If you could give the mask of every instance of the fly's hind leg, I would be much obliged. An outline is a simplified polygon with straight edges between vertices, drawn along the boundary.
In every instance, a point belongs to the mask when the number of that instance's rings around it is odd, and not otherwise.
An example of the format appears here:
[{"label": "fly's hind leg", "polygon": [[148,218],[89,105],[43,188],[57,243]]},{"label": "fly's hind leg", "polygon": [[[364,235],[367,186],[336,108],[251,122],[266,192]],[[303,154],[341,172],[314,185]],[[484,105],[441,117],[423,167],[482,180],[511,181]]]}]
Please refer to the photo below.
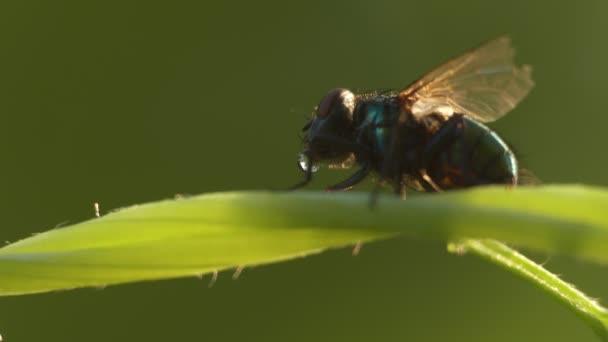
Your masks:
[{"label": "fly's hind leg", "polygon": [[444,192],[443,191],[443,190],[440,186],[436,184],[428,174],[426,170],[427,169],[421,169],[419,173],[417,180],[426,191]]},{"label": "fly's hind leg", "polygon": [[[465,126],[464,115],[460,114],[454,114],[445,122],[427,143],[424,149],[424,158],[417,178],[425,190],[439,192],[443,191],[442,187],[428,174],[428,169],[432,161],[437,155],[451,147],[456,141],[460,140],[463,147],[467,148],[464,140],[465,136],[464,131]],[[463,176],[468,174],[468,164],[465,157],[461,155],[459,168],[462,172]],[[463,154],[468,156],[468,153]]]},{"label": "fly's hind leg", "polygon": [[454,114],[446,121],[425,146],[425,156],[433,156],[447,146],[451,145],[455,140],[464,136],[464,116],[461,114]]}]

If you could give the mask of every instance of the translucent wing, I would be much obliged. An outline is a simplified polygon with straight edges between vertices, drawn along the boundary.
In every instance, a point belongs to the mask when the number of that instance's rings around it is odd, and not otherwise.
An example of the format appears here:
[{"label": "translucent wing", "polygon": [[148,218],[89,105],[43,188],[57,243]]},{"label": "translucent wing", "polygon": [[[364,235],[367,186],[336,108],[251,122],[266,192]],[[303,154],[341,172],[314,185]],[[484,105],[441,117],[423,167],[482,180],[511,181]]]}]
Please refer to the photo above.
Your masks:
[{"label": "translucent wing", "polygon": [[455,112],[462,113],[482,122],[490,122],[498,119],[514,108],[529,92],[534,85],[531,76],[531,67],[527,65],[517,67],[513,62],[514,52],[509,37],[503,36],[485,43],[481,46],[453,59],[430,72],[401,92],[399,96],[405,105],[415,116],[420,117],[433,113],[439,113],[449,116]]}]

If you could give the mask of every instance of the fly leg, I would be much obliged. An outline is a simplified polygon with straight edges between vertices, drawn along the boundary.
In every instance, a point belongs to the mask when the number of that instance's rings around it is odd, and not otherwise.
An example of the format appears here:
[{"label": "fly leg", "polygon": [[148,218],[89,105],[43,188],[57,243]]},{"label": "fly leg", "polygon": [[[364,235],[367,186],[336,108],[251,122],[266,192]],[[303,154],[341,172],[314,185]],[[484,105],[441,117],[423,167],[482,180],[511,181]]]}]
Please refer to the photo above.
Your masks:
[{"label": "fly leg", "polygon": [[[322,136],[318,138],[324,140],[324,141],[340,148],[345,151],[350,151],[356,155],[359,158],[366,160],[370,154],[366,148],[360,144],[353,143],[345,139],[332,137],[333,136]],[[296,190],[305,186],[311,182],[312,178],[314,161],[310,154],[310,152],[305,150],[303,153],[308,157],[308,164],[306,170],[304,170],[305,174],[305,179],[290,187],[286,190]],[[366,168],[365,167],[348,179],[355,178],[355,181],[349,186],[347,188],[352,186],[361,181],[370,170],[369,166],[366,173],[360,176],[360,180],[354,177]],[[345,181],[335,185],[337,186],[346,182],[346,179]],[[338,191],[342,189],[334,189]],[[298,161],[298,168],[300,165]]]},{"label": "fly leg", "polygon": [[395,180],[393,186],[394,193],[398,196],[400,196],[402,200],[406,200],[406,193],[407,187],[403,179],[403,177],[399,177],[399,179]]},{"label": "fly leg", "polygon": [[309,163],[305,171],[305,178],[301,181],[295,184],[288,188],[287,189],[288,191],[300,189],[310,183],[312,179],[312,175],[313,171],[312,172],[313,166],[312,162],[309,157]]},{"label": "fly leg", "polygon": [[370,195],[370,199],[369,204],[371,208],[375,207],[380,191],[381,181],[384,179],[390,179],[395,194],[400,195],[404,200],[406,197],[406,187],[403,181],[403,172],[402,159],[403,151],[400,130],[404,128],[402,122],[398,121],[396,122],[380,123],[381,127],[393,127],[391,135],[392,139],[379,171],[379,179]]},{"label": "fly leg", "polygon": [[[428,168],[433,160],[438,154],[452,146],[459,138],[463,148],[466,148],[464,129],[464,116],[461,114],[454,114],[448,119],[427,143],[424,149],[424,158],[419,171],[418,180],[427,191],[441,192],[443,190],[428,173]],[[465,159],[468,153],[463,153],[460,157],[460,169],[463,175],[468,174],[468,166]]]},{"label": "fly leg", "polygon": [[360,182],[368,175],[371,170],[371,163],[363,164],[362,168],[348,178],[336,184],[330,186],[326,188],[326,191],[332,191],[347,190],[351,188]]},{"label": "fly leg", "polygon": [[422,169],[421,171],[420,169],[417,179],[420,184],[426,191],[433,192],[433,191],[438,192],[443,192],[443,190],[440,186],[436,184],[428,174],[426,170],[427,169]]},{"label": "fly leg", "polygon": [[[395,195],[400,196],[404,200],[406,199],[407,191],[407,187],[401,178],[393,180],[392,184]],[[376,206],[380,194],[381,184],[380,182],[377,182],[371,192],[369,198],[369,205],[372,209]]]},{"label": "fly leg", "polygon": [[461,114],[454,114],[446,121],[425,146],[425,156],[433,156],[444,148],[452,144],[458,137],[463,137],[464,129],[464,116]]}]

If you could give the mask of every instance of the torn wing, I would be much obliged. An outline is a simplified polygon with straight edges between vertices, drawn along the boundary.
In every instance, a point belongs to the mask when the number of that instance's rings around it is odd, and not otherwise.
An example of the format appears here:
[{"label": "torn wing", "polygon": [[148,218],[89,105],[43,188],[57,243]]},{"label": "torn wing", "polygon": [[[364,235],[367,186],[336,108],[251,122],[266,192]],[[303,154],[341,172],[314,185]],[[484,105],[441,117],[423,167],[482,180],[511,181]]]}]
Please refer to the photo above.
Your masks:
[{"label": "torn wing", "polygon": [[515,107],[529,92],[534,85],[531,75],[531,67],[527,65],[516,66],[513,61],[514,51],[509,37],[502,36],[488,42],[479,47],[453,59],[430,72],[401,92],[399,96],[405,107],[410,110],[415,117],[420,117],[433,113],[438,113],[448,116],[454,113],[462,113],[482,122],[489,122],[497,120]]}]

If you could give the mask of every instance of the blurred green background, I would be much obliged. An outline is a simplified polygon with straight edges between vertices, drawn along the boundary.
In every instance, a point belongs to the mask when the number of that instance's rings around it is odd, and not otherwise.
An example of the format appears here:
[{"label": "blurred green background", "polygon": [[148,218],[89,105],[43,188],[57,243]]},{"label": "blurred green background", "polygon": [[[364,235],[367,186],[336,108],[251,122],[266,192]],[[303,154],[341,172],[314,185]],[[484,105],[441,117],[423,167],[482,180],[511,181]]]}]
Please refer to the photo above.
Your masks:
[{"label": "blurred green background", "polygon": [[[100,202],[102,211],[183,194],[240,189],[283,188],[302,178],[295,161],[301,145],[297,134],[326,90],[340,86],[358,90],[400,88],[448,58],[502,33],[510,34],[519,53],[517,61],[532,64],[537,87],[516,110],[492,126],[521,153],[523,163],[546,182],[608,185],[606,147],[606,106],[608,2],[599,0],[576,3],[517,1],[295,1],[215,2],[61,1],[11,0],[0,2],[0,168],[2,221],[0,240],[13,241],[56,226],[93,217],[93,202]],[[567,310],[529,284],[478,259],[448,255],[442,243],[402,239],[365,246],[357,258],[344,249],[296,261],[246,270],[236,282],[225,272],[210,290],[206,280],[186,279],[0,299],[0,332],[6,341],[166,341],[170,340],[251,341],[532,341],[594,341],[596,336]],[[535,259],[599,299],[608,299],[608,268],[558,256],[535,255]],[[345,176],[341,171],[322,170],[310,188],[318,189]]]}]

